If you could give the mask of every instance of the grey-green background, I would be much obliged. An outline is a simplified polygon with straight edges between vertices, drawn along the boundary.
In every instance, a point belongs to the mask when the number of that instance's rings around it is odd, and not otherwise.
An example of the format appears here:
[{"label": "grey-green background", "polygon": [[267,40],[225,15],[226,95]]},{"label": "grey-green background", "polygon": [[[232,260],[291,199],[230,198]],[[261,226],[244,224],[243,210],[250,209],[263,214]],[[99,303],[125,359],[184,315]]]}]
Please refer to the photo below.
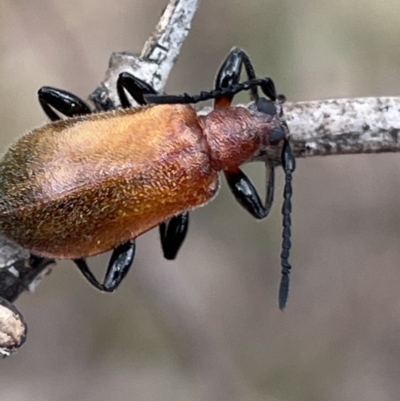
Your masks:
[{"label": "grey-green background", "polygon": [[[135,267],[114,295],[99,294],[88,285],[70,262],[60,263],[33,295],[25,294],[17,303],[29,324],[29,340],[16,356],[0,362],[0,401],[128,400],[203,401],[233,400],[382,401],[400,399],[400,252],[399,244],[400,156],[393,154],[299,159],[294,181],[292,280],[290,302],[284,314],[276,308],[281,234],[281,208],[282,174],[277,176],[277,196],[272,215],[263,223],[256,222],[235,203],[224,182],[217,200],[193,213],[189,236],[176,262],[163,261],[156,230],[139,238]],[[203,0],[166,89],[174,93],[211,88],[216,70],[232,45],[241,46],[251,55],[259,74],[273,77],[278,87],[290,100],[389,95],[400,95],[400,2],[396,0],[319,1],[307,0]],[[41,85],[54,85],[85,97],[102,81],[111,51],[124,50],[138,52],[156,24],[166,1],[156,0],[0,0],[0,145],[2,150],[23,133],[46,122],[35,95]],[[262,165],[246,169],[261,187],[264,180]],[[101,273],[108,256],[102,256],[90,261]]]}]

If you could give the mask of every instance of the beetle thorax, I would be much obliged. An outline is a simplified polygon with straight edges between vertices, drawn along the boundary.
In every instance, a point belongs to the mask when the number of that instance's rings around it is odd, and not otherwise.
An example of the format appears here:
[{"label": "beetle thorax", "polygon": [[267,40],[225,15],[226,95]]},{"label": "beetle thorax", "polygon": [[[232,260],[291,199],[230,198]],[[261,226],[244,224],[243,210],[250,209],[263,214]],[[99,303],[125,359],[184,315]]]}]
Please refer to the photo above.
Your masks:
[{"label": "beetle thorax", "polygon": [[215,109],[205,116],[199,116],[199,120],[210,149],[211,161],[212,167],[216,170],[225,170],[234,169],[248,160],[257,152],[261,149],[265,149],[268,145],[268,140],[273,124],[272,117],[253,112],[243,107],[229,107],[227,108]]}]

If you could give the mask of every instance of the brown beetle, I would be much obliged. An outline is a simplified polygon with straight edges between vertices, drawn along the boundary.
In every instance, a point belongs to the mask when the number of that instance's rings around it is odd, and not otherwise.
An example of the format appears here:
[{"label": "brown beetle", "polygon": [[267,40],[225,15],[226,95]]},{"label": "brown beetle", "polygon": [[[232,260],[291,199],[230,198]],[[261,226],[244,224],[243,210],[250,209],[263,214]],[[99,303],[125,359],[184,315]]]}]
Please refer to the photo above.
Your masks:
[{"label": "brown beetle", "polygon": [[[39,91],[39,100],[44,110],[53,122],[27,134],[11,147],[0,162],[0,229],[6,236],[38,256],[73,260],[88,280],[100,290],[113,291],[123,279],[133,262],[136,237],[159,224],[163,252],[167,259],[174,259],[186,235],[188,224],[188,211],[209,202],[218,191],[218,172],[223,171],[230,188],[238,202],[256,218],[261,219],[268,215],[273,199],[275,164],[282,162],[286,174],[282,260],[283,276],[280,292],[280,308],[286,305],[289,279],[290,217],[291,180],[295,165],[288,139],[288,130],[282,114],[282,98],[276,95],[274,84],[270,78],[257,79],[247,55],[241,49],[233,49],[217,74],[215,90],[195,96],[170,96],[157,94],[152,87],[130,74],[121,73],[117,86],[123,109],[91,114],[89,107],[77,97],[59,89],[44,87]],[[264,206],[252,183],[238,167],[244,163],[255,159],[264,159],[268,172],[267,195]],[[103,284],[99,283],[88,268],[84,258],[104,252],[114,248]],[[231,106],[233,95],[244,90],[249,90],[253,101],[248,108]],[[204,116],[199,116],[190,104],[214,98],[214,110]],[[282,147],[282,160],[272,160],[266,155],[271,147]],[[132,108],[125,93],[126,90],[142,107]],[[239,82],[243,64],[250,80]],[[63,121],[53,109],[69,117]],[[268,98],[258,96],[258,86]]]}]

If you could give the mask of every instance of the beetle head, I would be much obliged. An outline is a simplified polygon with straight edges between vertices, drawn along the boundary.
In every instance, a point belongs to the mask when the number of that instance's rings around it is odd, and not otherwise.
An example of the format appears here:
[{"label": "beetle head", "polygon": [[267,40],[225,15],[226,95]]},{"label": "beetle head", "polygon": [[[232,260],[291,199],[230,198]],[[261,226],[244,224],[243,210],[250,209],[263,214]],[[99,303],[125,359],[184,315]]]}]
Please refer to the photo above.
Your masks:
[{"label": "beetle head", "polygon": [[289,133],[287,125],[284,117],[282,105],[286,99],[284,95],[277,95],[273,81],[270,79],[263,85],[261,85],[262,92],[264,93],[265,97],[259,95],[256,87],[252,91],[253,102],[249,105],[249,109],[269,116],[275,123],[274,127],[273,127],[269,136],[269,145],[275,146],[281,143],[286,138]]}]

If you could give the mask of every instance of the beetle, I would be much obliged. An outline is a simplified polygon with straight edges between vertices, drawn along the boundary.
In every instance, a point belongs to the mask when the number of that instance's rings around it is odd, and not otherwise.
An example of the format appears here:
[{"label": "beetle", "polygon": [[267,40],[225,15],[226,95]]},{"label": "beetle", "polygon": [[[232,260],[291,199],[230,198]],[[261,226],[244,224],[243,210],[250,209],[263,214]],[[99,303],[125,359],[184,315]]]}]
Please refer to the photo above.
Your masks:
[{"label": "beetle", "polygon": [[[168,259],[175,258],[186,236],[189,222],[189,211],[205,204],[214,198],[219,188],[219,173],[223,172],[235,199],[256,219],[266,218],[272,206],[274,194],[274,167],[281,163],[285,173],[283,213],[282,277],[279,293],[279,305],[282,310],[287,303],[290,269],[289,258],[290,242],[292,179],[295,163],[289,141],[289,132],[282,110],[283,96],[277,96],[273,81],[269,78],[257,78],[249,58],[243,50],[235,48],[228,55],[216,76],[215,89],[192,96],[185,94],[177,96],[159,94],[149,84],[126,72],[119,75],[117,89],[122,108],[113,110],[106,106],[102,112],[93,113],[86,103],[71,93],[51,87],[42,87],[38,93],[40,105],[52,122],[21,137],[5,154],[0,162],[0,229],[6,236],[31,252],[33,256],[73,260],[86,279],[99,290],[110,292],[117,288],[132,265],[136,249],[135,238],[158,225],[164,257]],[[251,180],[240,170],[240,165],[253,160],[264,160],[267,172],[266,200],[263,204]],[[88,267],[85,258],[105,252],[113,249],[103,283],[98,281]],[[250,92],[252,103],[247,107],[231,107],[234,95],[245,90]],[[214,101],[213,110],[206,115],[198,115],[192,104],[210,99]],[[281,149],[281,160],[272,158],[270,150]],[[249,80],[239,82],[243,66]],[[140,107],[132,107],[127,93],[138,103]],[[259,87],[265,96],[259,96]]]}]

